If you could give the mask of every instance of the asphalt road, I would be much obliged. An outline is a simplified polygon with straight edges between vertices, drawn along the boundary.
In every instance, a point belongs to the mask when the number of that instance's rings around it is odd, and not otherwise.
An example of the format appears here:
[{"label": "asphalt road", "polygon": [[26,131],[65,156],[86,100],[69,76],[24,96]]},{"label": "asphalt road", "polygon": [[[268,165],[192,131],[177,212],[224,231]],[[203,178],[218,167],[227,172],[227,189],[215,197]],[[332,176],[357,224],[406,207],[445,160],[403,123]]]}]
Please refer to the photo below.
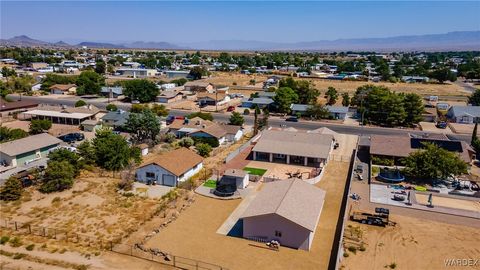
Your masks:
[{"label": "asphalt road", "polygon": [[[304,120],[297,122],[287,122],[283,119],[275,117],[269,117],[269,126],[277,126],[284,125],[298,129],[312,130],[322,127],[326,127],[336,132],[340,133],[358,135],[399,135],[408,133],[417,134],[424,134],[428,133],[418,130],[393,128],[352,126],[341,124]],[[22,99],[27,100],[31,100],[40,103],[72,106],[81,98],[69,96],[67,99],[49,98],[46,96],[40,97],[26,96],[22,96]],[[223,122],[228,122],[231,113],[212,113],[216,121]],[[448,137],[453,140],[463,140],[469,143],[471,136],[469,135],[447,134]],[[106,108],[107,103],[88,99],[82,99],[85,101],[103,110]],[[183,116],[191,113],[191,111],[183,110],[170,110],[170,114],[176,116]],[[125,103],[123,104],[116,104],[118,108],[125,110],[129,110],[132,104]],[[246,124],[251,125],[253,124],[254,116],[244,116]],[[8,97],[14,100],[18,100],[20,95],[9,95]]]}]

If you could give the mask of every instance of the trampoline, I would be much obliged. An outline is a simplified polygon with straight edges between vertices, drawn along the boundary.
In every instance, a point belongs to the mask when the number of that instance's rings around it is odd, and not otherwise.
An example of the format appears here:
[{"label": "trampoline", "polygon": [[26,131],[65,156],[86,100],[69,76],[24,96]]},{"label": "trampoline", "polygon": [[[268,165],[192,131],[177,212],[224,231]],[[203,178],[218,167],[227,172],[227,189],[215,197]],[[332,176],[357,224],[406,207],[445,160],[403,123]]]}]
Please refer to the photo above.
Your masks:
[{"label": "trampoline", "polygon": [[405,178],[400,172],[398,169],[396,169],[382,168],[379,173],[378,177],[383,180],[393,182],[401,182],[405,180]]},{"label": "trampoline", "polygon": [[217,184],[217,185],[214,191],[213,190],[214,195],[221,197],[228,197],[233,196],[236,191],[237,191],[236,179],[232,177],[223,176],[221,179]]}]

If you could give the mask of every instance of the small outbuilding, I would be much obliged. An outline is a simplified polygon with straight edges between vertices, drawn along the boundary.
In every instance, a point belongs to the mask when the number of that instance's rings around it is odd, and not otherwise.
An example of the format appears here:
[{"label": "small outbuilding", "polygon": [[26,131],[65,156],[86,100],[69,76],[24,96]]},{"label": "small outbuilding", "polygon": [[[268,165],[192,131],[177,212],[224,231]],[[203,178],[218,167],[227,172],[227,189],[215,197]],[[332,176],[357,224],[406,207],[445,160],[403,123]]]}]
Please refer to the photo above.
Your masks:
[{"label": "small outbuilding", "polygon": [[238,169],[227,169],[220,180],[221,183],[227,185],[231,185],[235,184],[238,190],[239,189],[243,189],[247,187],[249,183],[249,177],[248,173],[242,170]]}]

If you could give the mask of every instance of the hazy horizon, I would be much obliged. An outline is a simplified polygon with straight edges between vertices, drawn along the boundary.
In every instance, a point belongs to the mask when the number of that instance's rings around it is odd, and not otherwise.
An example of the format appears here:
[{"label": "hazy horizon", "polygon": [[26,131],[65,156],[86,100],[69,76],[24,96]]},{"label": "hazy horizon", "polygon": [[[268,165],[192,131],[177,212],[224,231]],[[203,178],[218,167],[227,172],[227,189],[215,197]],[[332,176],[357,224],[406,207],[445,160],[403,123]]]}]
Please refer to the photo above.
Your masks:
[{"label": "hazy horizon", "polygon": [[416,35],[441,34],[457,31],[480,31],[480,22],[477,18],[480,13],[480,2],[465,2],[461,1],[449,2],[365,2],[361,1],[347,2],[205,2],[201,1],[189,2],[132,2],[128,1],[114,2],[75,1],[71,2],[57,1],[53,2],[41,1],[30,2],[20,1],[1,1],[1,38],[5,39],[20,35],[51,42],[62,41],[73,43],[85,41],[125,43],[138,41],[153,42],[167,42],[179,44],[187,44],[191,42],[205,42],[219,40],[234,40],[291,43],[324,40],[367,38],[379,38]]}]

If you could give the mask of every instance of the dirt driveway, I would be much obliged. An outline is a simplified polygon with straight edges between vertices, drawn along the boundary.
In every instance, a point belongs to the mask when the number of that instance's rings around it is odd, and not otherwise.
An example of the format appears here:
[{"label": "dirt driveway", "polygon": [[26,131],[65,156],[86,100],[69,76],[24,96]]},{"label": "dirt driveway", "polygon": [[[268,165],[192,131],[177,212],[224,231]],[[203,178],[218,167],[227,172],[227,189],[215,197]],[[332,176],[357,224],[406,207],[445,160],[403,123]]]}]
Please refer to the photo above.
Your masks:
[{"label": "dirt driveway", "polygon": [[278,252],[267,249],[261,244],[243,239],[226,236],[215,233],[240,202],[239,200],[228,200],[224,201],[198,196],[194,204],[182,213],[178,219],[148,241],[146,246],[153,247],[178,255],[217,264],[230,269],[327,269],[335,231],[349,163],[331,161],[326,168],[325,177],[317,185],[327,192],[326,199],[310,252],[285,248],[281,248]]}]

